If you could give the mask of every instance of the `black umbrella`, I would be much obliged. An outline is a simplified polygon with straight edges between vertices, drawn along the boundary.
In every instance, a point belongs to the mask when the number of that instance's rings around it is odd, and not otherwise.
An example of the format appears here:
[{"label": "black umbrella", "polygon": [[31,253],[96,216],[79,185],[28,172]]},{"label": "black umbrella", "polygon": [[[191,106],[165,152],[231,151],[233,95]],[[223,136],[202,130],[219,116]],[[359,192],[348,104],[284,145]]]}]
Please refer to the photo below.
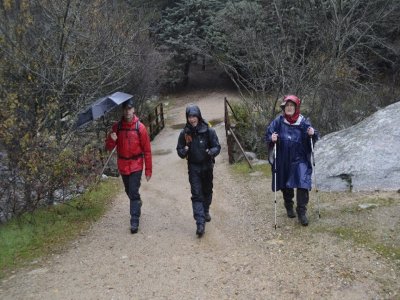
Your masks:
[{"label": "black umbrella", "polygon": [[83,112],[78,115],[78,119],[76,123],[76,127],[80,127],[86,124],[103,116],[114,108],[133,97],[133,95],[121,92],[116,92],[111,95],[101,98],[97,100],[92,104]]}]

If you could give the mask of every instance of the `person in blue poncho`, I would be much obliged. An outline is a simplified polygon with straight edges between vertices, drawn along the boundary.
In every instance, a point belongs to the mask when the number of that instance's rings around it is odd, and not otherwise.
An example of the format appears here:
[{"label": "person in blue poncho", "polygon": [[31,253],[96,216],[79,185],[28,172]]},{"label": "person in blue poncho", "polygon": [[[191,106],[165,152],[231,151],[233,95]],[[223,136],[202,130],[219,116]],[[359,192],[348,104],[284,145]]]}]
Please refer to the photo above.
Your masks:
[{"label": "person in blue poncho", "polygon": [[281,190],[283,195],[285,207],[289,218],[296,217],[293,207],[294,190],[296,187],[296,200],[297,204],[296,209],[297,215],[300,223],[304,226],[308,226],[308,221],[306,213],[309,200],[309,190],[311,190],[312,171],[311,156],[311,140],[313,144],[318,140],[318,132],[311,125],[309,120],[300,114],[300,99],[294,95],[285,95],[281,104],[282,114],[273,120],[266,130],[266,143],[271,150],[276,142],[276,191],[275,190],[275,180],[273,177],[272,190],[275,192]]}]

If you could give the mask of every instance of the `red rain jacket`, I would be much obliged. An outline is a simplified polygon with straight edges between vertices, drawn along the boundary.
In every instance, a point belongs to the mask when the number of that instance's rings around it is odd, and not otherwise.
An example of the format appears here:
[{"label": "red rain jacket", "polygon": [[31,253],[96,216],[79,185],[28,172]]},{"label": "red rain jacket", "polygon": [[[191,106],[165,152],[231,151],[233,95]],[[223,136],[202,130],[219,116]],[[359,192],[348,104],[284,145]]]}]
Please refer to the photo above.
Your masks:
[{"label": "red rain jacket", "polygon": [[113,141],[109,134],[105,142],[106,149],[110,151],[116,146],[118,146],[116,150],[118,155],[117,163],[120,174],[125,175],[129,175],[133,172],[143,170],[143,164],[145,164],[145,176],[152,176],[152,160],[150,139],[145,126],[140,121],[138,131],[136,129],[136,124],[139,120],[137,116],[134,116],[133,120],[129,123],[124,120],[121,121],[121,125],[117,121],[112,127],[112,132],[117,133],[117,141]]}]

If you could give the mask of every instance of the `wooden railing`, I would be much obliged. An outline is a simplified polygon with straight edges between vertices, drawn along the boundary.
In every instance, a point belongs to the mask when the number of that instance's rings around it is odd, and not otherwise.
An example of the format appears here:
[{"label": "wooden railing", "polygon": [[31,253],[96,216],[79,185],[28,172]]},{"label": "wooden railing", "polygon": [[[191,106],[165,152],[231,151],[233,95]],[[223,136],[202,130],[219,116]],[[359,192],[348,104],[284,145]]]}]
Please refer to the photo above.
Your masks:
[{"label": "wooden railing", "polygon": [[146,121],[147,121],[148,128],[150,139],[153,140],[158,133],[165,127],[164,114],[163,109],[163,105],[164,104],[160,103],[154,109],[153,113],[149,113],[149,114]]},{"label": "wooden railing", "polygon": [[224,99],[224,112],[225,110],[224,117],[225,127],[227,142],[228,151],[229,163],[232,163],[231,164],[235,162],[234,155],[234,149],[235,141],[238,146],[249,166],[252,170],[252,166],[249,160],[246,155],[244,150],[239,141],[234,131],[234,129],[235,125],[231,123],[230,115],[228,109],[229,108],[234,118],[237,119],[235,113],[226,97]]}]

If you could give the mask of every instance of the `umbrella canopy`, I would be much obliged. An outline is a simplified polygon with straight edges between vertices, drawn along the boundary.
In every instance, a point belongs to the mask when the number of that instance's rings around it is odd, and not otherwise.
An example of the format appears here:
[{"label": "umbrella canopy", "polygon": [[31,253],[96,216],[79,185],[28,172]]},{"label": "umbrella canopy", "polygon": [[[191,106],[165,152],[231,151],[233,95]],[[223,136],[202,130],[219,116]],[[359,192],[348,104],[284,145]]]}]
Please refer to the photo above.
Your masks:
[{"label": "umbrella canopy", "polygon": [[78,119],[76,123],[76,127],[80,127],[86,124],[103,116],[114,108],[125,102],[133,97],[133,95],[121,92],[116,92],[111,95],[101,98],[97,100],[92,104],[83,112],[78,115]]}]

